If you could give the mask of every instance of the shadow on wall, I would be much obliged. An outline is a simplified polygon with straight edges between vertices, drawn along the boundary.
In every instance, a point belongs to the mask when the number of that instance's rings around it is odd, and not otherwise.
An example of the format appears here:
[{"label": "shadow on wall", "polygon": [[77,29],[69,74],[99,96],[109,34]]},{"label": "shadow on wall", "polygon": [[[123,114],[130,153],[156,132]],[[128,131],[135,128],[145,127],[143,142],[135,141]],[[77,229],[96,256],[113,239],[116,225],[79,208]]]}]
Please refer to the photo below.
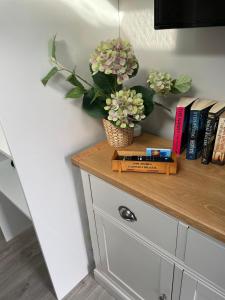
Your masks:
[{"label": "shadow on wall", "polygon": [[175,53],[179,55],[187,55],[191,56],[192,55],[197,56],[195,55],[203,56],[201,55],[208,56],[216,56],[220,55],[224,57],[225,55],[225,27],[208,27],[206,28],[197,28],[177,30],[177,37]]},{"label": "shadow on wall", "polygon": [[212,27],[198,28],[180,29],[158,30],[154,30],[154,0],[128,1],[121,1],[120,8],[120,18],[122,35],[129,38],[135,48],[138,49],[153,51],[174,52],[174,54],[187,55],[185,54],[192,55],[225,55],[225,27]]}]

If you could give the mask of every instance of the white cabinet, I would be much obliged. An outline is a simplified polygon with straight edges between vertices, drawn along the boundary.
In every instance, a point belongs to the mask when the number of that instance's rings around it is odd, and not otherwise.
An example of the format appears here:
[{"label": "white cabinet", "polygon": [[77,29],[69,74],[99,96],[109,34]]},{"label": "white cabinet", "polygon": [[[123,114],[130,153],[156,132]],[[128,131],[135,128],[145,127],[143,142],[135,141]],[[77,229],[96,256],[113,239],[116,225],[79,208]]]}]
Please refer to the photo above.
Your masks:
[{"label": "white cabinet", "polygon": [[10,152],[6,138],[0,124],[0,228],[7,242],[19,234],[32,225],[30,213],[27,204],[17,171],[11,164],[12,157]]},{"label": "white cabinet", "polygon": [[[94,207],[101,210],[105,213],[117,220],[134,231],[139,235],[143,236],[143,238],[167,251],[175,256],[177,234],[178,222],[177,220],[148,204],[147,204],[133,196],[113,186],[94,176],[90,176],[90,180]],[[122,206],[127,208],[136,216],[136,222],[128,222],[121,217],[119,213],[119,208]]]},{"label": "white cabinet", "polygon": [[217,285],[225,290],[225,245],[197,231],[192,229],[188,229],[187,238],[185,258],[185,264]]},{"label": "white cabinet", "polygon": [[30,213],[27,204],[19,177],[17,171],[11,164],[11,160],[10,159],[6,159],[1,161],[0,162],[0,192],[4,194],[13,204],[16,207],[28,218],[31,219]]},{"label": "white cabinet", "polygon": [[133,299],[159,300],[161,296],[168,300],[171,300],[173,277],[173,273],[174,265],[162,257],[154,251],[145,243],[140,239],[118,224],[107,219],[102,216],[96,214],[96,222],[98,234],[101,263],[100,270],[122,287],[126,291],[130,294]]},{"label": "white cabinet", "polygon": [[3,234],[6,241],[9,241],[32,225],[30,213],[27,204],[20,181],[17,171],[11,164],[11,160],[5,157],[0,161],[0,228]]},{"label": "white cabinet", "polygon": [[131,195],[94,176],[82,171],[82,176],[94,255],[96,265],[95,272],[96,279],[113,293],[116,299],[131,300],[225,300],[225,263],[225,245],[201,233],[169,215]]},{"label": "white cabinet", "polygon": [[185,272],[184,271],[182,283],[180,300],[225,300],[225,296],[224,296],[214,289],[207,286],[201,282],[193,278]]}]

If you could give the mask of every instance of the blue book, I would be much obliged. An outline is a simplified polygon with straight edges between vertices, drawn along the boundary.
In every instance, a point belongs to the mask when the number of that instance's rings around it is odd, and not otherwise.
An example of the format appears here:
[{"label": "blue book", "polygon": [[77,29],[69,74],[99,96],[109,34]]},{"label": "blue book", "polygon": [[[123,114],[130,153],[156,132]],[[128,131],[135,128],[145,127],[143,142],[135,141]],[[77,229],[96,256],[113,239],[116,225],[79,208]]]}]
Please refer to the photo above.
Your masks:
[{"label": "blue book", "polygon": [[197,100],[191,107],[189,123],[188,139],[186,157],[189,160],[193,160],[199,158],[201,155],[203,147],[205,132],[208,113],[210,109],[216,102],[217,101],[211,100]]}]

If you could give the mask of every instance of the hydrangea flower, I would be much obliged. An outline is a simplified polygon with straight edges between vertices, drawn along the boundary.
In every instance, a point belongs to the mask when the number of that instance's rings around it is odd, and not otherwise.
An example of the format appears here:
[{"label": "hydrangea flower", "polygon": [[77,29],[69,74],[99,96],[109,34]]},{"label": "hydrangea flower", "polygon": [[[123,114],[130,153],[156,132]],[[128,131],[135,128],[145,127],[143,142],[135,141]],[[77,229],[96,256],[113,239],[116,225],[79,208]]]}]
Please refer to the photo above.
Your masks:
[{"label": "hydrangea flower", "polygon": [[150,71],[149,77],[147,81],[149,84],[150,88],[154,90],[156,93],[160,94],[165,95],[169,94],[173,86],[173,81],[172,77],[169,73],[156,71],[152,71],[151,73]]},{"label": "hydrangea flower", "polygon": [[130,79],[128,78],[134,74],[134,70],[138,68],[138,63],[137,59],[134,54],[131,44],[127,41],[123,40],[119,38],[118,39],[114,39],[106,41],[101,42],[99,46],[95,50],[92,54],[90,60],[91,68],[94,74],[100,71],[106,74],[112,74],[117,76],[117,83],[121,85],[124,81]]},{"label": "hydrangea flower", "polygon": [[106,98],[106,105],[104,108],[108,113],[107,119],[112,122],[116,126],[122,128],[130,128],[134,127],[134,123],[142,120],[146,117],[144,114],[144,101],[141,93],[136,93],[136,91],[131,89],[124,89],[111,94],[111,98]]}]

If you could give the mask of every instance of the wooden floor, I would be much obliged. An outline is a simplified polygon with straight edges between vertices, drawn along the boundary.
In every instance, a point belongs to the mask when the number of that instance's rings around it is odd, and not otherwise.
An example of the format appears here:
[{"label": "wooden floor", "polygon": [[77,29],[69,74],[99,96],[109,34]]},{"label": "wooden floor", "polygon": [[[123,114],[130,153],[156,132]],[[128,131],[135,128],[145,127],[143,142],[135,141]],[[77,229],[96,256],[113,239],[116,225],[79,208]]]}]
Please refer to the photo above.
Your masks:
[{"label": "wooden floor", "polygon": [[[46,267],[39,246],[33,230],[30,229],[8,243],[6,243],[0,230],[0,300],[56,300]],[[116,300],[108,294],[102,287],[98,285],[92,276],[87,276],[64,300]]]}]

